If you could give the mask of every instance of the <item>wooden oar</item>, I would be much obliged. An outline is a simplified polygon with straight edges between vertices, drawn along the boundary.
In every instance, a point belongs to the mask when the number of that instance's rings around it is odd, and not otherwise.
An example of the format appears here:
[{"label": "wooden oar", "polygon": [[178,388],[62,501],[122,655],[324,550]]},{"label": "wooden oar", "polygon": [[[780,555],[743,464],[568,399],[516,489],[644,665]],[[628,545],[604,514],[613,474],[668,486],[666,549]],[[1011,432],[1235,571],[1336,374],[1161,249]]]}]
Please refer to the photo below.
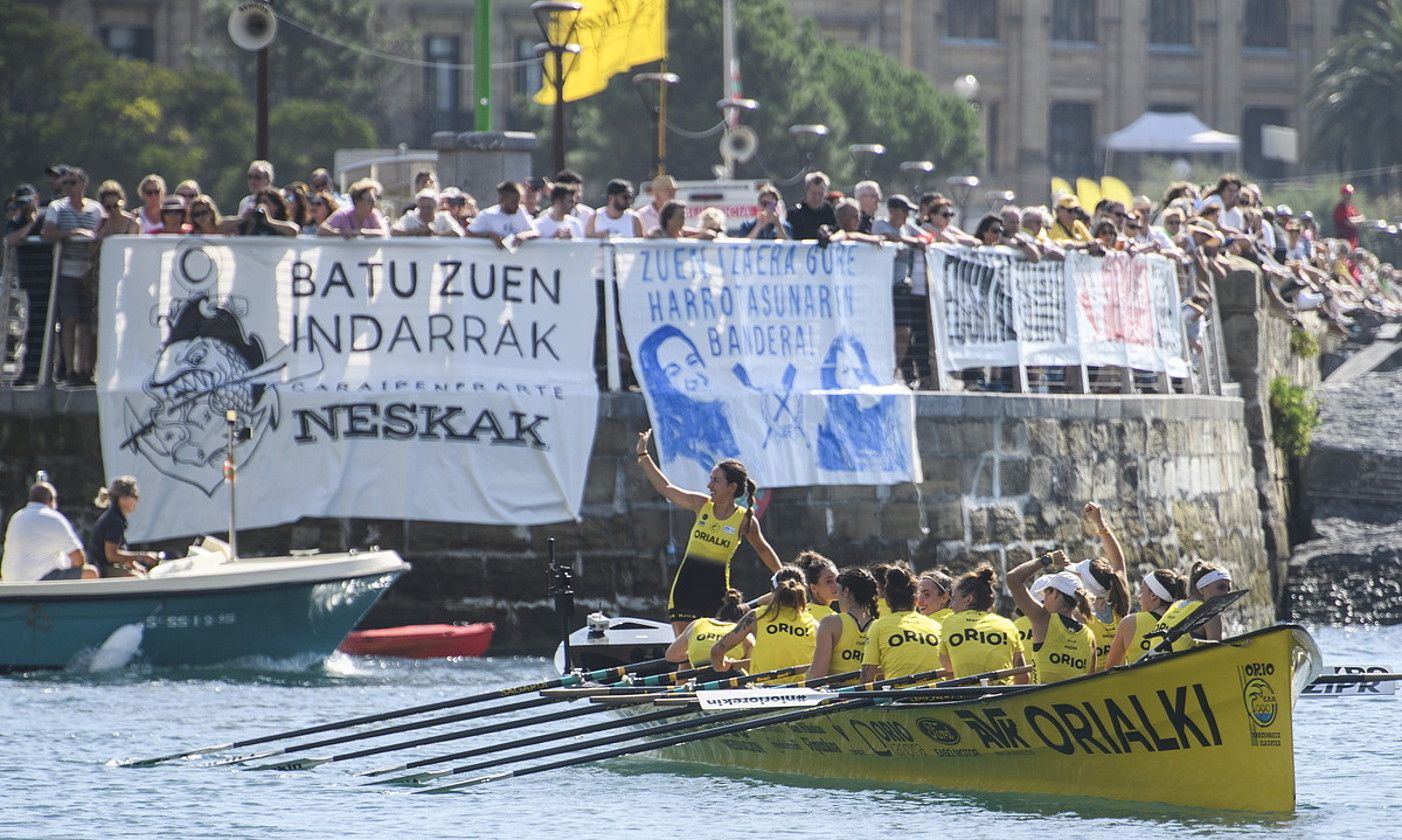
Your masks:
[{"label": "wooden oar", "polygon": [[448,700],[332,722],[218,745],[190,749],[161,756],[117,762],[118,767],[149,767],[170,761],[314,734],[402,717],[487,702],[558,687],[578,685],[586,682],[615,681],[628,675],[670,666],[666,659],[655,659],[633,664],[588,672],[571,674],[543,682],[530,683]]}]

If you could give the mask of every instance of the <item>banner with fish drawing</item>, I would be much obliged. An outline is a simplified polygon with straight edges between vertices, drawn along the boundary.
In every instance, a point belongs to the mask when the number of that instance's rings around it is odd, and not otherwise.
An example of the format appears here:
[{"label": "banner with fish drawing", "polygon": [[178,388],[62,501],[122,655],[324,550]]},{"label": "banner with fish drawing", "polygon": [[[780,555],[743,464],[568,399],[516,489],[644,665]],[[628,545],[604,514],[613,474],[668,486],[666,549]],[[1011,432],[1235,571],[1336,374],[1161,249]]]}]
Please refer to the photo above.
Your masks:
[{"label": "banner with fish drawing", "polygon": [[747,241],[647,241],[616,244],[621,322],[635,373],[645,395],[664,472],[681,487],[704,488],[714,464],[726,458],[740,458],[760,487],[826,484],[886,484],[922,480],[914,427],[914,395],[895,379],[891,282],[895,249],[869,245]]},{"label": "banner with fish drawing", "polygon": [[229,489],[223,478],[231,409],[235,411],[238,527],[272,526],[306,517],[357,517],[519,525],[562,521],[578,517],[596,422],[598,394],[592,364],[595,301],[590,275],[596,244],[533,242],[512,255],[485,241],[169,238],[116,237],[104,243],[101,264],[98,393],[105,473],[136,475],[144,501],[129,530],[135,540],[219,532],[227,527]]},{"label": "banner with fish drawing", "polygon": [[1175,269],[1169,261],[1157,255],[1129,256],[1118,252],[1100,258],[1073,251],[1062,261],[1030,263],[1007,248],[978,249],[941,245],[929,248],[930,302],[938,362],[948,371],[985,366],[1012,367],[1019,364],[1048,366],[1115,365],[1187,376]]}]

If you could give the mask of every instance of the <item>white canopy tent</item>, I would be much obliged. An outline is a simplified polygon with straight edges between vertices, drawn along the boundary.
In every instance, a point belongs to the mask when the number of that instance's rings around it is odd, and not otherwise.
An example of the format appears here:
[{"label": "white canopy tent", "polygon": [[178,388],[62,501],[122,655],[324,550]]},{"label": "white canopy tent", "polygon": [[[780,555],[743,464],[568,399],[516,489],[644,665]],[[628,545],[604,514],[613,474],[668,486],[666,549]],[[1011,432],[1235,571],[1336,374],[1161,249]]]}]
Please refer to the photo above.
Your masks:
[{"label": "white canopy tent", "polygon": [[1114,153],[1132,153],[1174,155],[1219,154],[1236,156],[1239,162],[1241,148],[1240,137],[1212,129],[1190,112],[1163,113],[1159,112],[1146,112],[1125,127],[1105,137],[1102,143],[1105,149],[1105,170],[1109,172]]}]

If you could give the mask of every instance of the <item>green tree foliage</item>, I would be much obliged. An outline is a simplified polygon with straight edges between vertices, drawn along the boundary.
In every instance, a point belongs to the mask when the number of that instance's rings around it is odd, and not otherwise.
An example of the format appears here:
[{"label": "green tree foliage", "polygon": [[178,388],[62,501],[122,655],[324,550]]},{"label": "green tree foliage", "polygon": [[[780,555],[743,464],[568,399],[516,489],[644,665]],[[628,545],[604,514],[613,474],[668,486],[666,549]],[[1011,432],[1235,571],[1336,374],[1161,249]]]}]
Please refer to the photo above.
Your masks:
[{"label": "green tree foliage", "polygon": [[322,166],[330,167],[331,152],[338,148],[372,148],[375,143],[375,130],[367,119],[339,104],[317,100],[296,99],[276,104],[270,115],[270,140],[276,171],[281,182],[306,179],[312,169]]},{"label": "green tree foliage", "polygon": [[1402,1],[1389,0],[1385,2],[1353,4],[1349,16],[1350,27],[1336,41],[1312,74],[1308,100],[1314,131],[1315,148],[1335,151],[1342,166],[1352,169],[1394,164],[1402,158],[1402,84]]},{"label": "green tree foliage", "polygon": [[[759,137],[759,155],[736,170],[739,177],[785,180],[800,172],[806,160],[789,135],[790,124],[825,123],[831,132],[815,153],[813,165],[829,172],[838,184],[849,190],[857,170],[846,148],[853,143],[881,143],[889,149],[871,175],[906,186],[895,173],[901,160],[932,159],[944,174],[971,168],[982,154],[976,115],[961,99],[938,91],[921,75],[876,52],[832,43],[810,26],[796,26],[786,0],[749,0],[736,4],[737,52],[743,71],[743,95],[760,102],[760,110],[743,118]],[[667,171],[681,179],[713,178],[712,166],[720,162],[717,133],[701,138],[687,136],[715,125],[721,117],[715,103],[723,96],[720,6],[712,0],[673,0],[669,5],[669,70],[682,78],[669,97],[668,124],[683,130],[668,132]],[[590,192],[599,193],[602,179],[617,176],[641,181],[649,172],[653,139],[645,112],[629,73],[617,75],[603,93],[570,106],[569,164],[592,177]],[[535,161],[540,172],[549,168],[550,138],[545,132]],[[527,122],[549,124],[548,109],[531,106],[544,114],[527,116]]]}]

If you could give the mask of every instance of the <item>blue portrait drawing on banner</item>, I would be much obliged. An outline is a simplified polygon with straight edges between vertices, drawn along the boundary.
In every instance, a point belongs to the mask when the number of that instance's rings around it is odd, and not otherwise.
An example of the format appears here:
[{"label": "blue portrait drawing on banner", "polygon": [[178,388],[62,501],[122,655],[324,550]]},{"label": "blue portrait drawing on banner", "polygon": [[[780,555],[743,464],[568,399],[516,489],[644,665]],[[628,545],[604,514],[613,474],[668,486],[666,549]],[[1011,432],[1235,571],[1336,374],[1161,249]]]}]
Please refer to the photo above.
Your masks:
[{"label": "blue portrait drawing on banner", "polygon": [[668,461],[681,460],[692,461],[708,474],[718,461],[739,456],[728,413],[704,360],[692,340],[675,326],[663,325],[646,336],[639,346],[639,362],[644,386],[652,401],[653,421],[660,449]]},{"label": "blue portrait drawing on banner", "polygon": [[861,387],[881,385],[871,368],[866,351],[861,342],[849,334],[838,334],[830,345],[821,368],[821,387],[830,393],[825,396],[826,416],[818,425],[817,445],[819,466],[825,470],[848,472],[909,471],[910,452],[898,411],[898,400],[894,396],[860,392]]}]

